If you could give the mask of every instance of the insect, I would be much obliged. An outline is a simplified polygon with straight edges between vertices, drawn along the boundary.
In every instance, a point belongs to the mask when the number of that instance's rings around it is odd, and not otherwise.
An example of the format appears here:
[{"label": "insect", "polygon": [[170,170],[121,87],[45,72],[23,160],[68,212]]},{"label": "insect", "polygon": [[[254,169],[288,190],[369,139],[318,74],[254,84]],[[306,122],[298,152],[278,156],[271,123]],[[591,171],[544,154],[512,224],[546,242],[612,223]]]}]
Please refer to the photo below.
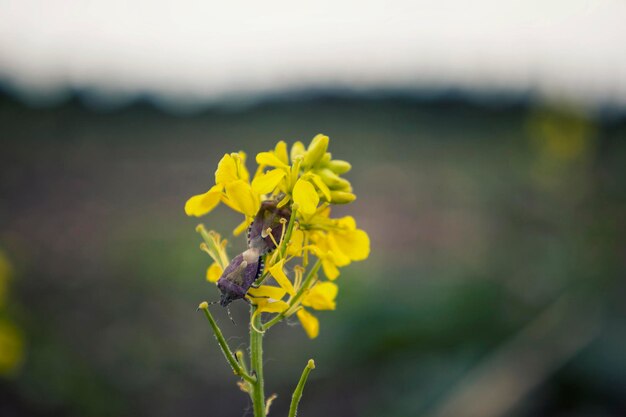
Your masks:
[{"label": "insect", "polygon": [[263,272],[264,267],[263,256],[273,251],[280,240],[285,226],[290,219],[291,211],[288,207],[278,208],[276,200],[269,200],[262,203],[260,208],[248,229],[248,249],[235,257],[225,269],[217,282],[217,286],[221,292],[220,306],[226,307],[235,300],[243,299],[254,282]]}]

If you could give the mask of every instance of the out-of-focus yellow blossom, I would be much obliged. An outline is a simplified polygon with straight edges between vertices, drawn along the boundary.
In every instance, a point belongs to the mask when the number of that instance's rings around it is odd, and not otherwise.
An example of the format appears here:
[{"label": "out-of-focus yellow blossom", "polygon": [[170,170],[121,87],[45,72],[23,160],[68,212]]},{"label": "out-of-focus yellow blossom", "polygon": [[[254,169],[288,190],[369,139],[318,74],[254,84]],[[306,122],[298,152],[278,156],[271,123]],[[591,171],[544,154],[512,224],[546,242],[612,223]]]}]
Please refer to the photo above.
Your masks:
[{"label": "out-of-focus yellow blossom", "polygon": [[[283,224],[283,240],[277,242],[278,249],[265,257],[265,271],[257,281],[258,287],[250,287],[247,293],[247,300],[256,305],[255,314],[267,313],[274,316],[263,324],[264,329],[285,318],[295,314],[309,337],[314,338],[319,334],[319,321],[309,310],[335,310],[338,287],[335,282],[322,280],[318,270],[322,269],[326,279],[334,281],[340,276],[340,268],[367,258],[370,251],[370,241],[366,232],[358,228],[353,216],[330,218],[331,206],[335,204],[348,204],[356,199],[349,181],[341,176],[352,169],[347,161],[333,159],[328,150],[329,138],[321,134],[314,137],[308,146],[297,140],[289,150],[285,141],[279,141],[273,149],[258,153],[255,159],[258,165],[251,183],[245,164],[245,154],[241,152],[224,156],[218,166],[215,177],[215,185],[205,193],[190,198],[184,208],[189,216],[205,215],[221,202],[246,216],[244,222],[237,227],[236,232],[245,230],[259,209],[262,200],[276,200],[279,207],[289,207],[295,221],[287,234],[287,226]],[[207,281],[216,282],[229,263],[224,248],[225,242],[214,232],[207,232],[202,229],[206,250],[215,261],[207,271]],[[275,284],[264,282],[271,277]]]},{"label": "out-of-focus yellow blossom", "polygon": [[[0,318],[0,375],[10,375],[16,372],[20,366],[23,360],[23,353],[24,351],[22,335],[18,327],[8,318]],[[0,251],[0,315],[6,315],[3,310],[8,294],[9,282],[11,274],[11,266],[8,260],[2,251]]]},{"label": "out-of-focus yellow blossom", "polygon": [[21,365],[23,358],[23,340],[20,332],[16,326],[8,320],[0,319],[0,375],[9,375],[15,372]]}]

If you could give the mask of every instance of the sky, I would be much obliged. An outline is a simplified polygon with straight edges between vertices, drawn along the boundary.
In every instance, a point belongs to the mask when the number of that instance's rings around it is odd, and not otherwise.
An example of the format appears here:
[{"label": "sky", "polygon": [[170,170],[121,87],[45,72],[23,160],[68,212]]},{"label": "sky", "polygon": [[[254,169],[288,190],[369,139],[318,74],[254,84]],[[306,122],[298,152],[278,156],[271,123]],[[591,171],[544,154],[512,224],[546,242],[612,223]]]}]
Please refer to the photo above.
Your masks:
[{"label": "sky", "polygon": [[140,93],[189,102],[222,100],[237,96],[260,95],[315,88],[337,88],[361,91],[384,89],[455,89],[486,92],[522,92],[553,100],[568,100],[594,104],[626,105],[626,1],[543,0],[409,1],[332,1],[298,2],[281,0],[265,2],[230,0],[226,2],[174,1],[0,0],[0,80],[27,96],[59,92],[69,88],[91,91],[103,97],[131,97]]}]

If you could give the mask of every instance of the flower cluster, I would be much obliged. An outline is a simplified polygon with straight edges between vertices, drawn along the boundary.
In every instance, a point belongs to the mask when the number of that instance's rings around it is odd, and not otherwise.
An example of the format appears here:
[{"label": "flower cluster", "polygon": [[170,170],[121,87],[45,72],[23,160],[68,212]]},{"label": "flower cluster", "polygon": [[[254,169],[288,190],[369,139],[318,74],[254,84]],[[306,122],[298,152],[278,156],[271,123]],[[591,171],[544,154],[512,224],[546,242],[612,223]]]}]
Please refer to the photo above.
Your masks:
[{"label": "flower cluster", "polygon": [[[227,154],[222,158],[215,173],[215,185],[204,193],[190,197],[185,206],[186,215],[199,217],[210,212],[221,202],[245,216],[243,222],[235,228],[234,235],[239,235],[252,223],[264,201],[276,201],[276,208],[292,213],[289,218],[281,219],[279,230],[265,230],[265,236],[273,240],[276,250],[264,256],[265,269],[247,292],[246,299],[256,305],[255,314],[268,313],[275,314],[257,330],[263,331],[285,318],[296,314],[309,337],[314,338],[319,334],[319,321],[309,310],[335,310],[338,288],[335,282],[340,273],[339,268],[368,257],[370,244],[368,234],[357,227],[355,219],[350,216],[331,218],[331,205],[346,204],[356,200],[350,182],[340,176],[351,169],[349,162],[333,159],[327,150],[329,141],[327,136],[317,135],[306,148],[301,142],[294,143],[289,153],[286,142],[280,141],[273,150],[257,154],[256,159],[258,166],[252,179],[246,167],[246,154],[242,152]],[[229,263],[225,241],[217,233],[198,227],[205,241],[202,247],[215,261],[207,270],[207,281],[217,282]],[[270,275],[277,285],[263,284]],[[319,274],[320,270],[324,272],[325,280]]]}]

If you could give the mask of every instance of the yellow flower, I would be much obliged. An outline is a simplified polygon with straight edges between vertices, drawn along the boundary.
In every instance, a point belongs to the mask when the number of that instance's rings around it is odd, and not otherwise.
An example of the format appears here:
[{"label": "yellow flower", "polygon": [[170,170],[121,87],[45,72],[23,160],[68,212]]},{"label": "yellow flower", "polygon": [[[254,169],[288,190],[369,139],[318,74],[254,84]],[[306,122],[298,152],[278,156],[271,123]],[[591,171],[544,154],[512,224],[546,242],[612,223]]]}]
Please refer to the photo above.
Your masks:
[{"label": "yellow flower", "polygon": [[244,222],[235,229],[234,234],[239,235],[247,226],[260,207],[260,198],[258,193],[253,190],[249,182],[249,174],[245,165],[246,155],[243,151],[238,153],[225,154],[218,164],[215,174],[215,180],[216,184],[203,194],[193,196],[185,203],[185,211],[188,216],[200,217],[212,211],[221,201],[232,209],[246,215]]},{"label": "yellow flower", "polygon": [[[335,299],[338,292],[338,288],[336,284],[329,282],[320,282],[313,286],[302,299],[302,305],[318,310],[334,310],[336,307]],[[311,339],[316,338],[319,333],[319,320],[312,314],[303,307],[298,310],[296,314],[304,330]]]},{"label": "yellow flower", "polygon": [[303,220],[301,227],[309,231],[310,247],[317,257],[321,259],[324,272],[327,277],[332,280],[336,279],[340,273],[337,267],[343,267],[348,265],[353,261],[360,261],[366,259],[370,252],[370,239],[366,232],[357,228],[355,219],[351,216],[347,216],[337,219],[330,219],[330,209],[326,208]]},{"label": "yellow flower", "polygon": [[[284,223],[280,241],[275,245],[280,248],[265,257],[266,268],[257,284],[271,276],[277,285],[263,285],[249,288],[246,297],[256,305],[255,314],[274,314],[267,328],[286,317],[296,314],[308,336],[314,339],[319,333],[319,321],[309,310],[335,310],[338,287],[334,282],[340,274],[340,268],[367,258],[370,251],[370,241],[366,232],[358,228],[353,217],[332,218],[330,206],[336,204],[348,204],[356,199],[349,181],[341,176],[352,168],[347,161],[333,159],[328,151],[329,137],[319,134],[306,146],[297,140],[289,149],[285,141],[279,141],[273,149],[257,154],[255,160],[258,165],[252,180],[245,166],[246,155],[242,152],[227,154],[220,160],[215,176],[215,184],[207,192],[191,197],[184,207],[189,216],[201,216],[211,211],[221,202],[246,217],[233,233],[238,234],[245,230],[256,215],[262,202],[266,200],[278,201],[277,206],[291,208],[292,222]],[[229,262],[225,249],[225,243],[216,232],[206,232],[201,226],[199,230],[205,241],[203,248],[214,259],[206,274],[206,279],[212,283],[218,280]],[[326,280],[320,280],[319,269],[323,270]]]}]

